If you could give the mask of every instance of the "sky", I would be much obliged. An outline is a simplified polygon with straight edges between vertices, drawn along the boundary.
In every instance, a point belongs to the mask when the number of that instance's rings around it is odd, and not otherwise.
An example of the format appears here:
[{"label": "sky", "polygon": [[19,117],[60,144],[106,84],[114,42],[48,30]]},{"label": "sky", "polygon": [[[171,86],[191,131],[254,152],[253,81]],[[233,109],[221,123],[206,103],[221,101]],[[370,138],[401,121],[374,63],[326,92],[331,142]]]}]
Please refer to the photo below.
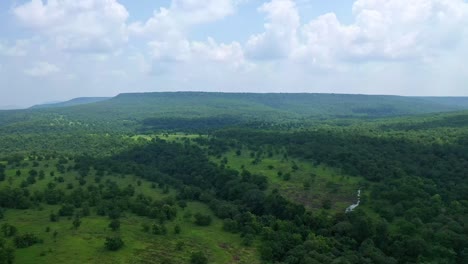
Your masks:
[{"label": "sky", "polygon": [[77,97],[112,96],[126,92],[191,91],[347,93],[440,96],[468,96],[468,4],[466,0],[211,0],[0,0],[0,108],[15,106],[24,107],[40,103],[66,100]]}]

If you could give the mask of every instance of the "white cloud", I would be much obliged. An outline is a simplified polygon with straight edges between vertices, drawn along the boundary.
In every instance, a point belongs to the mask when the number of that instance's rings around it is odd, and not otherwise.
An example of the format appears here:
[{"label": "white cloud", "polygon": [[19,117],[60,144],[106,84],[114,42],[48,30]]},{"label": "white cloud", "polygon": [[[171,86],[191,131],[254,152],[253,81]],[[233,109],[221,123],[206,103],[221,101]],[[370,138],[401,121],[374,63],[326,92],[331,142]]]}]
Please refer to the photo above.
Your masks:
[{"label": "white cloud", "polygon": [[463,34],[460,30],[465,30],[468,22],[468,4],[462,0],[394,0],[390,1],[380,0],[357,0],[353,6],[353,13],[355,17],[355,22],[349,25],[341,24],[334,14],[323,15],[303,26],[302,31],[303,35],[306,40],[306,48],[311,56],[317,59],[355,60],[365,61],[380,60],[392,60],[425,59],[426,57],[437,56],[439,52],[449,50],[458,43]]},{"label": "white cloud", "polygon": [[187,25],[191,25],[205,23],[215,21],[223,18],[234,13],[236,3],[232,0],[173,0],[171,4],[171,9],[172,11],[180,22]]},{"label": "white cloud", "polygon": [[462,0],[355,0],[352,11],[355,19],[352,24],[342,24],[334,13],[325,14],[303,25],[300,25],[297,8],[292,0],[273,0],[260,6],[259,11],[266,13],[265,32],[251,36],[245,46],[246,52],[249,57],[255,59],[293,59],[306,60],[316,64],[337,66],[341,62],[378,61],[391,60],[426,59],[451,49],[458,44],[461,38],[466,37],[466,31],[468,23],[468,3]]},{"label": "white cloud", "polygon": [[187,30],[196,25],[207,23],[219,20],[234,13],[237,2],[233,0],[172,0],[170,7],[166,8],[162,7],[159,10],[155,10],[152,17],[145,22],[138,21],[130,24],[129,29],[130,33],[139,36],[146,36],[152,38],[177,37],[179,38],[186,33]]},{"label": "white cloud", "polygon": [[228,44],[222,43],[217,43],[213,38],[208,38],[206,42],[196,41],[192,41],[188,39],[188,32],[194,27],[198,25],[215,21],[222,19],[235,12],[235,7],[241,2],[232,0],[172,0],[170,7],[164,8],[154,11],[153,16],[145,22],[138,22],[132,23],[129,27],[130,34],[150,39],[147,44],[153,64],[151,72],[159,74],[167,72],[169,68],[173,68],[174,63],[182,63],[189,64],[195,62],[205,62],[221,63],[229,65],[235,68],[241,67],[245,62],[242,46],[237,42],[233,42]]},{"label": "white cloud", "polygon": [[269,59],[286,58],[298,47],[297,31],[300,25],[300,18],[294,1],[290,0],[275,0],[263,4],[259,9],[260,12],[266,13],[266,18],[268,22],[264,25],[265,29],[265,32],[250,37],[246,45],[246,51],[249,57],[257,59]]},{"label": "white cloud", "polygon": [[125,23],[128,17],[128,13],[124,6],[120,4],[115,0],[88,0],[84,1],[66,0],[51,0],[44,2],[41,0],[31,0],[31,1],[15,7],[13,13],[17,19],[24,27],[32,30],[42,36],[46,37],[55,44],[58,49],[66,51],[93,52],[106,52],[114,50],[121,46],[127,40],[126,27]]},{"label": "white cloud", "polygon": [[51,64],[47,62],[40,62],[31,68],[27,70],[25,70],[25,74],[26,74],[33,77],[43,77],[51,75],[60,72],[60,68],[53,64]]}]

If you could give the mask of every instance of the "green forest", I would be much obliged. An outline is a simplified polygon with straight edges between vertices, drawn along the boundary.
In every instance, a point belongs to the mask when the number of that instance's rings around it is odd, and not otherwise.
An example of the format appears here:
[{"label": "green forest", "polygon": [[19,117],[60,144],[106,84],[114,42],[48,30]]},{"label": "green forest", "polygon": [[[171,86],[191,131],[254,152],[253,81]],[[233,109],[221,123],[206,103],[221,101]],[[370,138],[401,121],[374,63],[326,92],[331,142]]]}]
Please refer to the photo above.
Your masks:
[{"label": "green forest", "polygon": [[387,264],[467,264],[468,257],[468,98],[376,96],[329,94],[277,94],[199,93],[162,93],[122,94],[112,98],[80,98],[64,103],[37,106],[24,110],[0,111],[0,264],[21,263],[193,263],[266,263],[305,264],[322,263],[345,264],[378,263]]}]

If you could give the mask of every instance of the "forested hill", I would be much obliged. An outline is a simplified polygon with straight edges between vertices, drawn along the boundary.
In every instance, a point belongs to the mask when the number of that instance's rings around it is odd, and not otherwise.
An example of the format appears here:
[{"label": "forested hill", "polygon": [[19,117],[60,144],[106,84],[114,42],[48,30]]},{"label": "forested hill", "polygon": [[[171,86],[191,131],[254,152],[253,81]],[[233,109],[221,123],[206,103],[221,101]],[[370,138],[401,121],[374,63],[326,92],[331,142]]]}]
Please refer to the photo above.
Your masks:
[{"label": "forested hill", "polygon": [[121,94],[109,100],[92,106],[97,110],[101,108],[111,109],[118,108],[122,111],[131,110],[137,110],[143,112],[161,112],[178,115],[185,114],[199,116],[218,114],[234,114],[238,113],[246,115],[259,114],[283,114],[291,117],[303,116],[307,117],[312,116],[340,117],[355,116],[368,116],[372,117],[417,114],[450,111],[468,109],[468,100],[458,100],[456,105],[446,98],[428,97],[410,97],[379,95],[324,94],[302,93],[218,93],[196,92],[164,92],[162,93],[139,93]]},{"label": "forested hill", "polygon": [[307,125],[320,120],[356,118],[378,118],[453,111],[468,109],[468,98],[411,97],[376,95],[323,94],[245,93],[170,92],[160,93],[141,93],[121,94],[110,99],[102,98],[79,98],[63,103],[24,110],[0,111],[0,133],[32,133],[53,131],[67,132],[79,130],[98,132],[127,132],[131,133],[139,131],[170,130],[186,131],[215,129],[231,125],[260,124],[292,124]]}]

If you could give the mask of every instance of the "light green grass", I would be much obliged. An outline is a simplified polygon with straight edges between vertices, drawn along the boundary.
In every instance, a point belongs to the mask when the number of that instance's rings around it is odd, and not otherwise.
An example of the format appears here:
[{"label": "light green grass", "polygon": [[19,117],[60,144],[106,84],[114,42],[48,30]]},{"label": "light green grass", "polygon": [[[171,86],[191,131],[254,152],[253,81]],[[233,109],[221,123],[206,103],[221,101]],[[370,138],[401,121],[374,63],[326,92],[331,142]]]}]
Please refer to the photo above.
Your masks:
[{"label": "light green grass", "polygon": [[[184,211],[199,212],[211,214],[210,210],[202,203],[188,203],[188,207],[180,211],[177,218],[173,222],[165,223],[168,230],[168,235],[155,235],[143,232],[141,226],[144,223],[150,224],[155,221],[127,213],[121,219],[121,229],[117,232],[112,231],[108,228],[109,218],[94,215],[82,218],[82,223],[78,230],[72,229],[72,220],[62,217],[59,222],[49,222],[49,212],[58,210],[58,206],[46,206],[41,210],[30,209],[26,210],[8,210],[3,221],[15,225],[21,233],[32,232],[45,241],[25,249],[17,249],[15,263],[22,264],[57,263],[161,263],[166,260],[170,260],[174,263],[189,263],[191,252],[198,251],[204,252],[212,263],[259,263],[257,253],[254,248],[240,246],[240,236],[223,232],[221,220],[215,218],[212,224],[207,227],[200,227],[195,225],[192,218],[188,219],[183,217]],[[126,245],[116,253],[105,250],[104,245],[105,237],[116,235],[120,234]],[[177,223],[181,228],[181,233],[176,235],[173,230]],[[177,242],[183,243],[182,250],[177,250]],[[53,231],[58,231],[57,240],[53,240]],[[45,231],[46,227],[50,227],[50,232]]]}]

